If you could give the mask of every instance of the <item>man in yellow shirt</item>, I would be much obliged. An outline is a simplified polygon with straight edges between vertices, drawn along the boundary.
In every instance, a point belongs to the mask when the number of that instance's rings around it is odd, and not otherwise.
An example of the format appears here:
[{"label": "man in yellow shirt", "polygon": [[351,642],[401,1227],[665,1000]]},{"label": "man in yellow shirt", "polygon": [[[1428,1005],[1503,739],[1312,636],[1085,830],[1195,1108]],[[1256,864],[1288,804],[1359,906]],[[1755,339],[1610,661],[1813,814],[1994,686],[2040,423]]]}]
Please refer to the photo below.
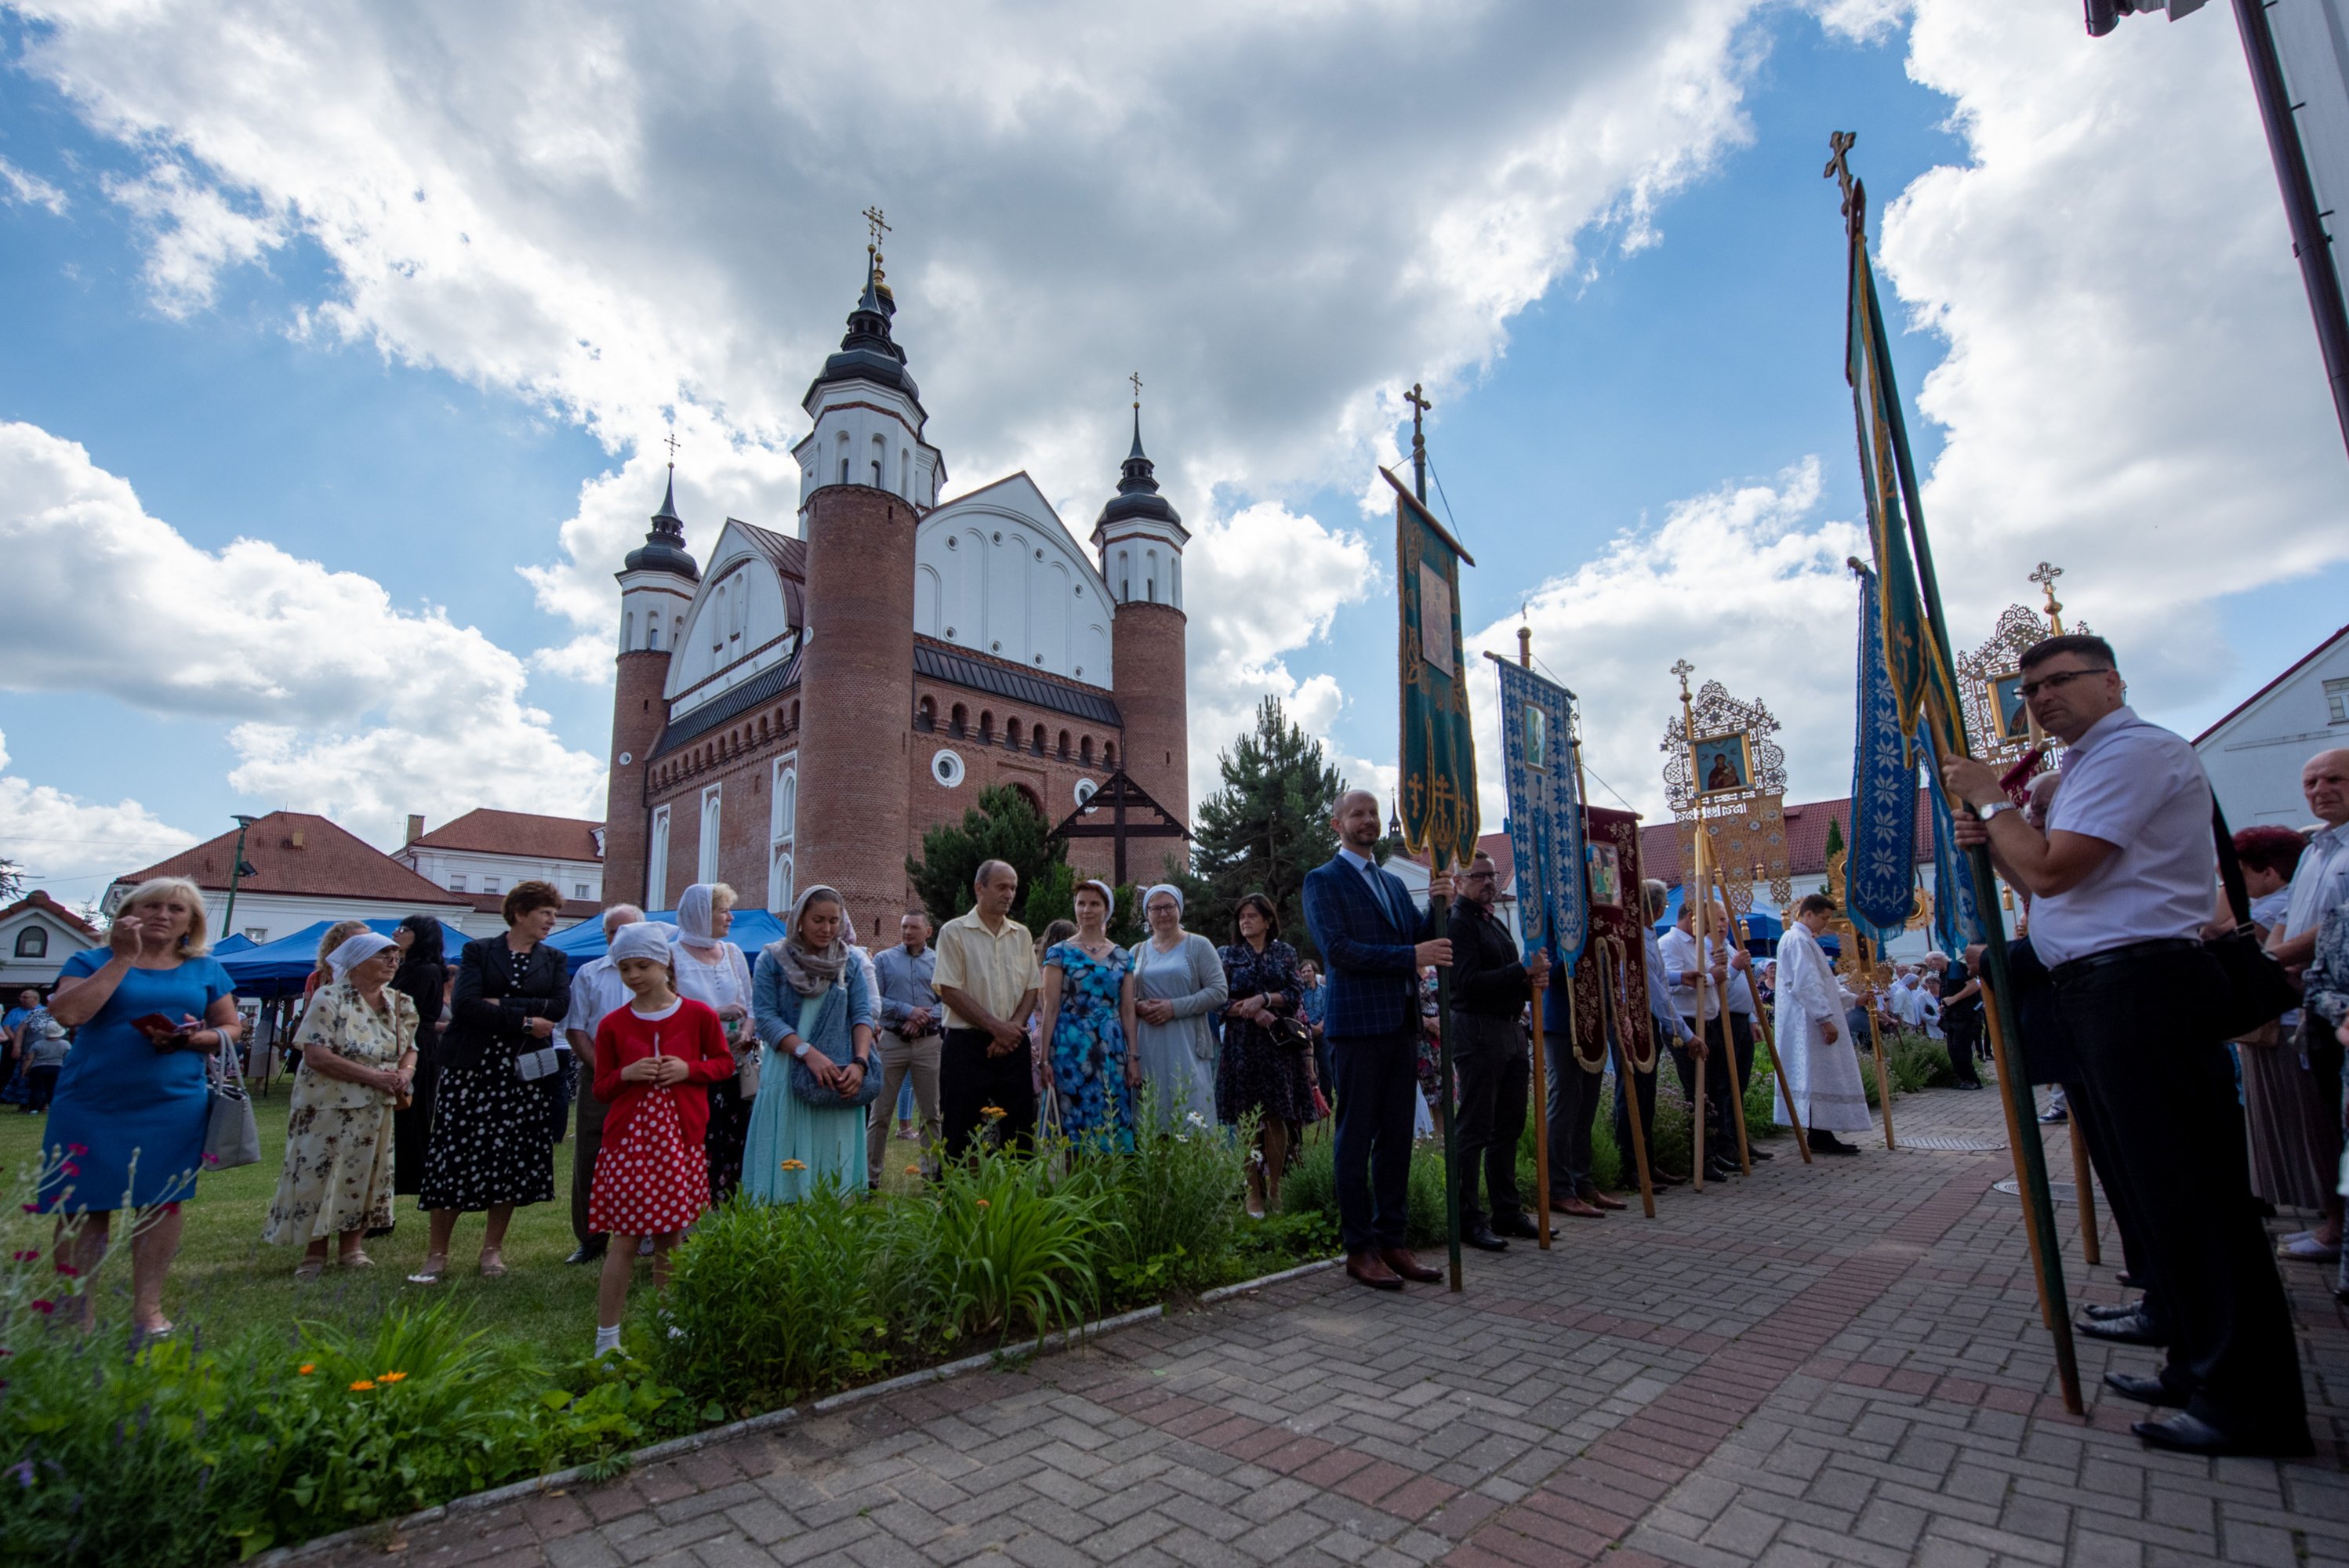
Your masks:
[{"label": "man in yellow shirt", "polygon": [[973,882],[977,901],[973,910],[947,923],[937,933],[934,986],[947,1015],[940,1064],[940,1109],[947,1155],[958,1158],[992,1120],[1005,1147],[1031,1149],[1038,1110],[1026,1024],[1035,1006],[1041,981],[1032,937],[1009,913],[1019,891],[1019,873],[1006,861],[991,860],[980,865]]}]

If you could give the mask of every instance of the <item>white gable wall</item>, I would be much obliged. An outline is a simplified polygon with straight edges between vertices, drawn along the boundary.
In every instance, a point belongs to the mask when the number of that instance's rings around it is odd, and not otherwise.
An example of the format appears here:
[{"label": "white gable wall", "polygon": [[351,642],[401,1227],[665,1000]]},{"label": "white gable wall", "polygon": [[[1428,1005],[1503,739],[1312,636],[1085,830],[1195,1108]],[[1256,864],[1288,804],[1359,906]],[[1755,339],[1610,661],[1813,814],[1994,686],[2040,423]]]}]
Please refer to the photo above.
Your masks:
[{"label": "white gable wall", "polygon": [[789,656],[793,644],[785,635],[791,630],[781,574],[730,520],[685,617],[685,628],[669,667],[665,695],[672,703],[671,717],[675,718]]},{"label": "white gable wall", "polygon": [[2304,826],[2312,819],[2300,787],[2301,769],[2311,757],[2325,749],[2349,746],[2349,717],[2335,717],[2333,696],[2349,711],[2349,690],[2325,691],[2327,682],[2349,682],[2349,634],[2340,634],[2276,686],[2198,740],[2195,745],[2231,828],[2262,825]]},{"label": "white gable wall", "polygon": [[916,629],[919,634],[1107,689],[1111,686],[1112,606],[1103,581],[1031,481],[1023,474],[937,508],[922,521],[916,532]]}]

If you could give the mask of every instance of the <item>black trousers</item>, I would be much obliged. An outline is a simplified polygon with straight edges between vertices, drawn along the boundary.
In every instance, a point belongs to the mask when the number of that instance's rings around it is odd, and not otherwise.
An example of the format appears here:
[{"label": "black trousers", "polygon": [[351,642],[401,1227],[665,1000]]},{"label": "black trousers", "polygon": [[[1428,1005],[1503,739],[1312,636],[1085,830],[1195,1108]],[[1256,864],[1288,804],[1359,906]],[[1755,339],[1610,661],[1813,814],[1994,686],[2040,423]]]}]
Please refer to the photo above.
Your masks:
[{"label": "black trousers", "polygon": [[[1733,1119],[1729,1074],[1723,1069],[1723,1018],[1727,1020],[1731,1058],[1736,1060],[1738,1089],[1750,1082],[1754,1043],[1751,1015],[1726,1013],[1706,1023],[1702,1036],[1711,1049],[1706,1067],[1706,1153],[1709,1161],[1717,1158],[1731,1164],[1736,1162],[1735,1124]],[[1685,1098],[1692,1106],[1695,1099],[1695,1060],[1684,1047],[1674,1045],[1671,1051]],[[1698,1019],[1683,1018],[1692,1034],[1697,1032]]]},{"label": "black trousers", "polygon": [[985,1030],[947,1028],[943,1036],[940,1063],[940,1115],[947,1156],[953,1159],[964,1155],[995,1119],[984,1114],[989,1108],[1001,1110],[998,1137],[1005,1149],[1023,1152],[1032,1150],[1038,1113],[1030,1048],[1024,1044],[1000,1056],[988,1054],[993,1037]]},{"label": "black trousers", "polygon": [[2121,1194],[2106,1178],[2116,1206],[2148,1222],[2131,1223],[2173,1346],[2168,1377],[2181,1391],[2190,1389],[2189,1412],[2230,1433],[2283,1442],[2306,1436],[2306,1415],[2292,1324],[2273,1254],[2250,1191],[2246,1131],[2236,1100],[2232,1067],[2206,1003],[2226,983],[2216,961],[2196,948],[2127,958],[2057,977],[2058,1001]]},{"label": "black trousers", "polygon": [[30,1067],[26,1072],[28,1096],[25,1109],[29,1115],[46,1112],[50,1107],[61,1068],[57,1064]]},{"label": "black trousers", "polygon": [[[1611,1119],[1615,1143],[1620,1157],[1619,1180],[1627,1184],[1637,1181],[1637,1163],[1621,1069],[1627,1064],[1619,1058],[1617,1088]],[[1656,1139],[1656,1071],[1630,1071],[1631,1091],[1636,1095],[1648,1163],[1651,1172],[1657,1169]],[[1668,1049],[1662,1043],[1672,1037],[1674,1032],[1667,1019],[1658,1015],[1651,1022],[1660,1052]]]},{"label": "black trousers", "polygon": [[574,1145],[574,1168],[571,1196],[571,1220],[575,1240],[582,1249],[605,1245],[606,1234],[591,1229],[588,1217],[593,1180],[608,1107],[593,1093],[592,1074],[587,1074],[577,1097]]},{"label": "black trousers", "polygon": [[1336,1191],[1343,1246],[1349,1253],[1404,1246],[1415,1102],[1418,1088],[1416,1029],[1383,1036],[1332,1037],[1330,1042],[1338,1093],[1334,1142]]},{"label": "black trousers", "polygon": [[1961,1085],[1980,1085],[1976,1063],[1976,1053],[1984,1034],[1985,1026],[1981,1006],[1977,1004],[1958,1016],[1945,1013],[1943,1019],[1947,1051],[1956,1081]]},{"label": "black trousers", "polygon": [[[1545,1059],[1549,1141],[1549,1187],[1553,1204],[1596,1191],[1592,1174],[1594,1125],[1607,1075],[1585,1070],[1565,1042],[1546,1043]],[[1632,1160],[1627,1130],[1618,1140],[1627,1164]],[[1648,1075],[1647,1095],[1652,1100],[1652,1075]]]},{"label": "black trousers", "polygon": [[1459,1089],[1459,1119],[1455,1134],[1455,1154],[1459,1161],[1462,1225],[1464,1232],[1491,1218],[1524,1212],[1516,1183],[1517,1151],[1529,1109],[1530,1066],[1526,1041],[1516,1021],[1454,1011],[1454,1065]]}]

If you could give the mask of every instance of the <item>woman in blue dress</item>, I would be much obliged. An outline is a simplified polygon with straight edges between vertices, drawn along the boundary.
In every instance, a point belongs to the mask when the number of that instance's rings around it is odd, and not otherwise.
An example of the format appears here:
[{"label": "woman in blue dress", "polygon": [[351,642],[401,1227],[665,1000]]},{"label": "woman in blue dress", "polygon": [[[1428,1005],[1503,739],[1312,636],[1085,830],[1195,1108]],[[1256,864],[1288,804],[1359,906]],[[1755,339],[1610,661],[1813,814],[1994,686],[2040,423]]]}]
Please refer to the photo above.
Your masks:
[{"label": "woman in blue dress", "polygon": [[1106,883],[1090,880],[1074,890],[1077,934],[1049,948],[1041,957],[1042,998],[1040,1009],[1040,1038],[1046,1042],[1049,1070],[1058,1101],[1061,1133],[1081,1148],[1097,1146],[1131,1147],[1134,1094],[1143,1080],[1140,1057],[1129,1047],[1135,1031],[1135,1000],[1131,956],[1105,934],[1112,898]]},{"label": "woman in blue dress", "polygon": [[[131,1233],[135,1332],[145,1337],[169,1333],[160,1301],[164,1278],[181,1241],[181,1202],[193,1194],[209,1119],[208,1057],[236,1041],[241,1027],[230,977],[210,953],[202,892],[190,880],[153,879],[134,888],[115,915],[108,947],[76,954],[65,965],[48,1010],[57,1021],[78,1030],[43,1135],[47,1173],[39,1195],[40,1209],[58,1215],[57,1264],[86,1280],[107,1253],[115,1210],[127,1206],[138,1212]],[[88,1326],[95,1303],[84,1288],[68,1307]]]},{"label": "woman in blue dress", "polygon": [[[751,979],[752,1023],[771,1064],[762,1075],[750,1109],[740,1191],[755,1202],[797,1203],[828,1176],[844,1197],[865,1190],[867,1105],[879,1083],[873,1076],[877,1004],[858,956],[847,942],[844,903],[835,889],[822,885],[807,888],[793,909],[789,934],[761,950]],[[821,1102],[802,1098],[796,1064],[803,1064]]]}]

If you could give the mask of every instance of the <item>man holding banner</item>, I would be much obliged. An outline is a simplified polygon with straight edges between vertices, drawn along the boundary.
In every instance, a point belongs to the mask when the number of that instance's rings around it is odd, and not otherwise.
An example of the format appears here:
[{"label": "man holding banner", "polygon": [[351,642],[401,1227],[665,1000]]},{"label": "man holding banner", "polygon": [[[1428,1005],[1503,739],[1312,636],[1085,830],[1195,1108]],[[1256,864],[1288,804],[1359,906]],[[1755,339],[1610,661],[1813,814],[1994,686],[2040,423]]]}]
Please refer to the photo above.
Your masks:
[{"label": "man holding banner", "polygon": [[1506,1251],[1507,1236],[1534,1240],[1539,1233],[1518,1196],[1516,1176],[1516,1151],[1528,1109],[1529,1073],[1526,1038],[1520,1021],[1527,1003],[1547,981],[1550,961],[1537,947],[1522,962],[1516,943],[1491,908],[1498,892],[1495,862],[1480,851],[1461,877],[1448,927],[1454,957],[1453,993],[1459,1099],[1457,1155],[1460,1164],[1462,1240],[1484,1251]]}]

